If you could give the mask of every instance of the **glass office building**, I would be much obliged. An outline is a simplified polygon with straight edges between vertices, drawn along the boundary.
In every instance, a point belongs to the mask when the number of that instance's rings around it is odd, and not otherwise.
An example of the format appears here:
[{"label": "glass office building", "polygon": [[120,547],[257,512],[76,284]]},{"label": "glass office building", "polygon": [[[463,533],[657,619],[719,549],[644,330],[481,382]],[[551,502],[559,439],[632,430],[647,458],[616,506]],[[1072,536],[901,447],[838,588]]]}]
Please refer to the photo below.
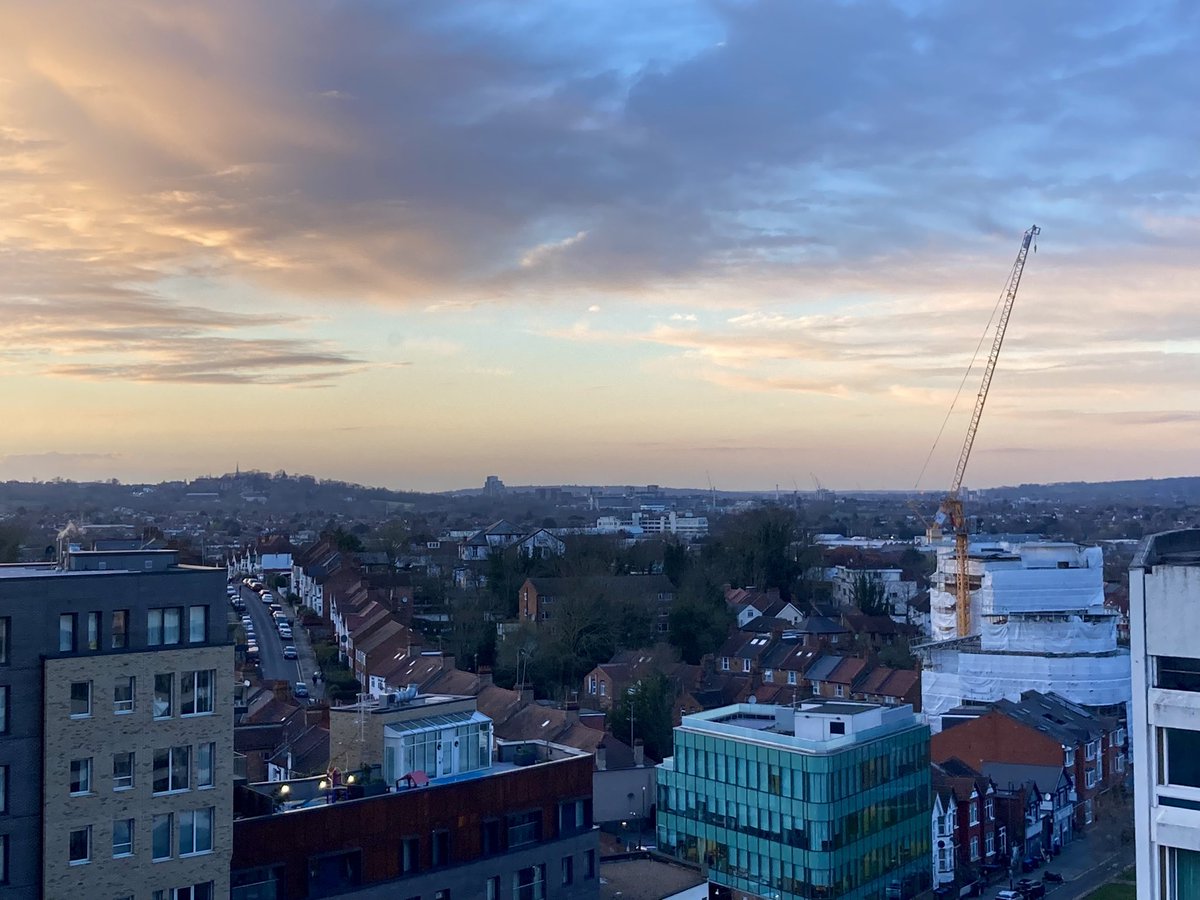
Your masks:
[{"label": "glass office building", "polygon": [[929,731],[909,706],[887,707],[864,703],[812,700],[796,707],[741,704],[685,717],[675,731],[674,756],[662,762],[658,775],[657,837],[659,850],[702,866],[711,884],[727,888],[730,896],[805,900],[842,898],[891,900],[913,896],[930,884],[930,816]]}]

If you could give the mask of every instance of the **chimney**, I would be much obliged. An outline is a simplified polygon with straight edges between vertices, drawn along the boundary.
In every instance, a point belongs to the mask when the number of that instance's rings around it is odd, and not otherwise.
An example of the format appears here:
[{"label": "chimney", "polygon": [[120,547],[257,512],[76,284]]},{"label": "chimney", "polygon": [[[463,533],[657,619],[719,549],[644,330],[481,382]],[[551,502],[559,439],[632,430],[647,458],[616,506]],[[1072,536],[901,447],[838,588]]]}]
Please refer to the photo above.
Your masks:
[{"label": "chimney", "polygon": [[455,656],[451,654],[446,654],[442,653],[443,666],[443,670],[452,670],[456,668],[456,663]]},{"label": "chimney", "polygon": [[644,758],[644,746],[641,739],[636,739],[633,746],[633,760],[635,767],[641,768],[645,766]]},{"label": "chimney", "polygon": [[602,744],[595,749],[595,769],[598,771],[606,771],[606,756],[607,750]]},{"label": "chimney", "polygon": [[534,699],[534,692],[532,688],[522,687],[519,692],[520,696],[519,708],[523,708],[533,703]]},{"label": "chimney", "polygon": [[480,688],[492,685],[493,683],[493,676],[491,667],[480,667],[478,674],[478,681]]}]

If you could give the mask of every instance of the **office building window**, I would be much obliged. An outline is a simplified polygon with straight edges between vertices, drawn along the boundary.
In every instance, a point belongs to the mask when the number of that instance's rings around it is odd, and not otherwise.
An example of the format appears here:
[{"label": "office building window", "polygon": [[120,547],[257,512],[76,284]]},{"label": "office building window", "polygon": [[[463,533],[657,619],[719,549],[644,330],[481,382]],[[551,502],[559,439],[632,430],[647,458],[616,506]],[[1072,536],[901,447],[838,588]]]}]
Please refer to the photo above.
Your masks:
[{"label": "office building window", "polygon": [[92,758],[87,758],[70,761],[70,793],[74,796],[87,794],[91,792]]},{"label": "office building window", "polygon": [[485,900],[500,900],[500,876],[492,876],[486,880]]},{"label": "office building window", "polygon": [[8,778],[8,766],[0,766],[0,814],[8,813],[7,800]]},{"label": "office building window", "polygon": [[545,900],[545,866],[540,864],[521,869],[513,874],[513,900]]},{"label": "office building window", "polygon": [[481,853],[485,856],[492,855],[502,852],[503,848],[502,844],[501,827],[499,820],[493,819],[485,819],[481,824]]},{"label": "office building window", "polygon": [[592,803],[590,799],[579,799],[564,802],[559,804],[559,835],[567,835],[589,830],[592,825]]},{"label": "office building window", "polygon": [[450,834],[448,830],[439,829],[432,832],[432,863],[433,867],[438,867],[448,865],[450,861]]},{"label": "office building window", "polygon": [[69,863],[74,866],[90,862],[91,848],[91,825],[86,827],[74,830],[69,833]]},{"label": "office building window", "polygon": [[179,856],[183,856],[211,852],[212,846],[213,807],[203,809],[191,810],[178,813],[177,826]]},{"label": "office building window", "polygon": [[80,682],[72,682],[70,686],[70,717],[75,718],[91,716],[92,684],[89,680]]},{"label": "office building window", "polygon": [[128,632],[129,610],[116,610],[111,613],[110,643],[111,649],[125,649],[128,645]]},{"label": "office building window", "polygon": [[189,611],[189,643],[202,643],[207,640],[208,606],[190,606]]},{"label": "office building window", "polygon": [[573,884],[574,880],[574,861],[573,856],[564,856],[561,861],[561,882],[562,886],[569,886]]},{"label": "office building window", "polygon": [[135,756],[133,751],[113,753],[113,790],[125,790],[134,787]]},{"label": "office building window", "polygon": [[114,713],[128,713],[134,711],[135,699],[135,678],[131,676],[117,676],[114,682]]},{"label": "office building window", "polygon": [[0,885],[8,884],[8,835],[0,835]]},{"label": "office building window", "polygon": [[173,697],[174,673],[155,674],[153,713],[153,718],[170,718],[173,713]]},{"label": "office building window", "polygon": [[411,875],[419,871],[419,839],[415,837],[407,837],[400,840],[400,875]]},{"label": "office building window", "polygon": [[92,651],[96,651],[100,649],[100,628],[101,612],[88,612],[86,618],[86,645],[88,650]]},{"label": "office building window", "polygon": [[507,846],[509,850],[522,846],[538,842],[541,840],[542,815],[540,809],[527,812],[511,814],[507,817]]},{"label": "office building window", "polygon": [[161,860],[171,858],[172,818],[171,812],[154,816],[152,822],[152,860]]},{"label": "office building window", "polygon": [[11,620],[7,617],[0,617],[0,665],[6,665],[9,663],[10,646],[10,632]]},{"label": "office building window", "polygon": [[129,856],[133,854],[134,824],[134,819],[118,819],[113,821],[113,838],[112,853],[113,857]]},{"label": "office building window", "polygon": [[180,706],[182,715],[196,715],[213,713],[213,685],[215,678],[215,670],[201,670],[193,672],[184,672],[181,677]]},{"label": "office building window", "polygon": [[9,729],[9,722],[8,718],[10,690],[8,686],[0,686],[0,734],[8,733]]},{"label": "office building window", "polygon": [[215,742],[198,744],[197,751],[196,779],[198,788],[208,788],[214,786],[214,772]]},{"label": "office building window", "polygon": [[155,749],[153,756],[153,792],[157,794],[187,790],[189,785],[190,747],[186,746]]},{"label": "office building window", "polygon": [[182,607],[152,609],[147,612],[147,643],[152,646],[167,645],[175,645],[181,642],[181,627]]},{"label": "office building window", "polygon": [[73,652],[75,649],[76,614],[60,614],[59,619],[59,652]]}]

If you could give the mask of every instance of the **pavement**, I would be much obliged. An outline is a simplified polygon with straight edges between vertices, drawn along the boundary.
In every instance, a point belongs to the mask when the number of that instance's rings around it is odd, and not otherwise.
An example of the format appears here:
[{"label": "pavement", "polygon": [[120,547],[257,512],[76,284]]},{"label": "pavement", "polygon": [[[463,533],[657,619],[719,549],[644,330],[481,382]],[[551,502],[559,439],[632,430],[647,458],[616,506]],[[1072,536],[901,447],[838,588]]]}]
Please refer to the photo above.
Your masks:
[{"label": "pavement", "polygon": [[[305,629],[299,625],[297,610],[277,593],[274,602],[280,603],[293,621],[293,638],[285,642],[279,635],[269,608],[257,594],[244,586],[239,585],[240,595],[254,624],[255,635],[259,648],[260,675],[264,681],[281,680],[293,685],[298,682],[305,682],[308,686],[310,697],[320,699],[324,697],[324,686],[313,684],[312,674],[317,668],[314,655]],[[282,650],[286,643],[296,647],[299,659],[289,660],[284,658]]]}]

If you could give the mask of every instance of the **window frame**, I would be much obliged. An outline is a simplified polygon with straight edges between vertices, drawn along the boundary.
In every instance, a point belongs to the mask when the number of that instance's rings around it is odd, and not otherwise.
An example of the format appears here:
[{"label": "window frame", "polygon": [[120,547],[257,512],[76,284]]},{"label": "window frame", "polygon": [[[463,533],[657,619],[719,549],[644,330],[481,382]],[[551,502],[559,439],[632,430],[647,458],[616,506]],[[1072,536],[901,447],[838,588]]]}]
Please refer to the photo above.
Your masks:
[{"label": "window frame", "polygon": [[[135,787],[136,769],[136,751],[113,752],[113,792],[130,790]],[[122,756],[128,761],[129,771],[128,775],[117,775],[117,762]]]},{"label": "window frame", "polygon": [[[193,605],[188,607],[188,644],[198,644],[207,643],[208,637],[209,606],[205,605]],[[196,615],[200,614],[200,627],[199,631],[200,637],[196,637]]]},{"label": "window frame", "polygon": [[90,611],[86,613],[84,624],[84,642],[88,652],[98,652],[101,648],[101,617],[102,613],[99,611]]},{"label": "window frame", "polygon": [[126,649],[128,645],[128,635],[130,616],[130,609],[120,609],[111,611],[110,618],[110,649]]},{"label": "window frame", "polygon": [[[113,710],[115,715],[126,715],[134,712],[136,704],[136,676],[118,676],[114,679],[113,698]],[[118,700],[119,689],[123,687],[128,690],[128,700]],[[126,682],[123,686],[122,681]]]},{"label": "window frame", "polygon": [[0,617],[0,666],[9,665],[11,656],[11,617]]},{"label": "window frame", "polygon": [[[156,673],[154,677],[154,698],[152,708],[152,718],[156,720],[164,720],[173,718],[175,703],[175,673]],[[159,706],[161,693],[160,679],[165,679],[167,683],[165,712],[160,712]]]},{"label": "window frame", "polygon": [[76,759],[72,759],[69,764],[69,797],[81,797],[93,794],[93,757],[83,757]]},{"label": "window frame", "polygon": [[[215,712],[215,692],[216,670],[211,669],[191,670],[181,673],[179,696],[180,717],[193,717],[211,715]],[[207,701],[206,708],[200,708],[201,697]],[[201,689],[201,680],[207,683],[206,689]]]},{"label": "window frame", "polygon": [[[134,844],[136,829],[136,820],[131,818],[113,820],[112,841],[112,858],[119,858],[134,856]],[[118,825],[128,826],[128,840],[118,845],[117,836]],[[118,850],[119,846],[127,849]]]},{"label": "window frame", "polygon": [[[151,792],[155,797],[191,791],[191,745],[179,745],[163,748],[157,748],[153,751]],[[159,789],[160,772],[165,771],[166,789]],[[182,787],[177,781],[178,775],[182,775]]]},{"label": "window frame", "polygon": [[[213,853],[215,820],[215,807],[201,807],[196,809],[182,810],[177,812],[175,844],[178,858],[189,858]],[[200,826],[200,819],[202,815],[207,817],[208,823],[208,847],[197,849],[198,837],[201,833]],[[185,851],[183,843],[186,834],[190,839],[190,849]]]},{"label": "window frame", "polygon": [[[93,713],[93,683],[91,680],[70,682],[69,691],[69,709],[72,711],[68,714],[70,719],[83,719],[90,718]],[[76,686],[84,686],[86,689],[86,710],[82,712],[75,712],[75,706],[76,701],[75,692]]]},{"label": "window frame", "polygon": [[[68,836],[68,866],[77,866],[90,864],[92,855],[92,825],[87,825],[80,828],[70,830]],[[84,856],[80,857],[73,856],[75,849],[74,844],[76,835],[83,835],[84,847]]]},{"label": "window frame", "polygon": [[[165,861],[173,858],[175,826],[173,812],[154,814],[152,819],[151,840],[151,855],[152,861]],[[166,855],[161,856],[157,855],[159,834],[157,833],[160,825],[166,823]]]},{"label": "window frame", "polygon": [[[77,621],[78,617],[76,613],[59,613],[58,648],[58,653],[76,653],[77,641]],[[66,631],[63,626],[67,626]]]}]

